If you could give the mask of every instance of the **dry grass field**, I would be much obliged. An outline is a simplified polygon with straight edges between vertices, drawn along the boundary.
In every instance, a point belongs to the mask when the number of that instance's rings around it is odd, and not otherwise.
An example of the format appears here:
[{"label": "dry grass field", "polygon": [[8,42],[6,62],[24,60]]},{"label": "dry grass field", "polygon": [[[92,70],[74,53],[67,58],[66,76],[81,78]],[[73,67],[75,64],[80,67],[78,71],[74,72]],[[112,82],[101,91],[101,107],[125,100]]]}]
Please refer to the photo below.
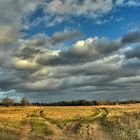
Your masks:
[{"label": "dry grass field", "polygon": [[58,140],[77,140],[75,139],[84,140],[140,140],[140,104],[132,104],[128,105],[124,105],[104,106],[95,106],[59,107],[28,107],[0,107],[0,140]]}]

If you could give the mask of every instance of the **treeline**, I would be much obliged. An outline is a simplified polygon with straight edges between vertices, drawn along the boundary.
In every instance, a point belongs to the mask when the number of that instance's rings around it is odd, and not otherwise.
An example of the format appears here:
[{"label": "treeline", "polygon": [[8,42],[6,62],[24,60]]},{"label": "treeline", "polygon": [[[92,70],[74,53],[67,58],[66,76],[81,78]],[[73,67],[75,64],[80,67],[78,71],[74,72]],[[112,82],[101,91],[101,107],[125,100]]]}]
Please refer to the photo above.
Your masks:
[{"label": "treeline", "polygon": [[[51,103],[45,104],[43,103],[40,105],[44,106],[42,105],[46,106],[44,105],[51,106],[89,106],[104,105],[112,105],[127,104],[133,104],[140,103],[140,101],[136,100],[132,100],[120,101],[109,101],[111,100],[106,101],[102,100],[98,101],[93,101],[81,100],[78,100],[74,101],[64,101]],[[36,104],[37,103],[33,104],[36,105]],[[38,103],[37,105],[39,105]]]},{"label": "treeline", "polygon": [[50,103],[31,103],[27,97],[23,97],[20,102],[17,103],[17,102],[14,101],[16,100],[6,97],[2,99],[1,98],[1,102],[0,105],[3,106],[8,106],[6,107],[13,106],[32,106],[30,105],[35,106],[89,106],[104,105],[112,105],[127,104],[133,104],[140,103],[140,100],[134,100],[118,101],[109,101],[111,100],[106,101],[102,100],[98,101],[91,101],[83,100],[67,101],[56,102]]}]

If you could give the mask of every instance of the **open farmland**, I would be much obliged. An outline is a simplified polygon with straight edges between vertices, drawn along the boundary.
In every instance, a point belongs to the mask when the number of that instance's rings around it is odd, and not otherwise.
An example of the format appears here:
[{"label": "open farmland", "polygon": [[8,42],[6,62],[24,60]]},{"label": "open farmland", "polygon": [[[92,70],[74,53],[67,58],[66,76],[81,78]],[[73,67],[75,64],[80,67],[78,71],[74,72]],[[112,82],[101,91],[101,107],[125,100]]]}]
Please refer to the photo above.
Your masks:
[{"label": "open farmland", "polygon": [[58,140],[73,140],[77,139],[82,140],[140,140],[140,104],[134,104],[132,105],[125,105],[103,106],[92,106],[60,107],[56,106],[48,107],[0,107],[0,140]]}]

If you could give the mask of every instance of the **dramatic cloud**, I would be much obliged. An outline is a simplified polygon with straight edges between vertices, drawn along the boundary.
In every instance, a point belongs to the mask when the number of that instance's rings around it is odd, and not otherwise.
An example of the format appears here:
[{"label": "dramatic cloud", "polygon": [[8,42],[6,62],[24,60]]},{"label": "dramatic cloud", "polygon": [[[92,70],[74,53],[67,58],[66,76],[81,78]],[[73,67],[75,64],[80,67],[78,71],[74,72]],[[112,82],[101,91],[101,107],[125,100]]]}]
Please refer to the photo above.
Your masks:
[{"label": "dramatic cloud", "polygon": [[65,65],[71,64],[84,63],[82,62],[92,61],[100,58],[100,59],[120,49],[122,46],[121,42],[119,40],[117,41],[113,41],[109,42],[107,39],[101,38],[103,39],[93,38],[89,38],[86,40],[81,40],[77,42],[72,46],[69,50],[60,52],[59,55],[54,55],[46,56],[45,54],[40,56],[38,59],[38,61],[40,64],[49,65],[61,65],[67,64]]},{"label": "dramatic cloud", "polygon": [[122,43],[132,43],[139,42],[140,40],[140,32],[133,32],[129,33],[129,34],[124,36],[122,39]]},{"label": "dramatic cloud", "polygon": [[[139,70],[140,65],[138,56],[133,52],[138,48],[130,49],[124,46],[126,45],[120,42],[126,37],[125,35],[122,39],[111,41],[104,38],[90,38],[83,40],[78,41],[74,44],[67,50],[51,50],[44,47],[46,45],[43,43],[38,46],[37,39],[35,44],[35,38],[27,41],[22,42],[22,49],[20,46],[18,51],[13,56],[11,63],[11,67],[7,67],[8,75],[5,75],[6,74],[3,68],[1,70],[1,74],[5,76],[0,80],[1,89],[6,90],[12,89],[17,91],[23,93],[29,94],[38,92],[39,94],[34,96],[44,93],[44,97],[46,92],[54,94],[56,93],[61,95],[65,90],[65,94],[81,92],[85,92],[85,90],[82,91],[83,88],[87,89],[88,88],[87,92],[96,92],[107,91],[110,93],[115,88],[124,91],[121,87],[124,85],[133,88],[134,83],[138,84],[140,71]],[[133,55],[128,57],[128,52],[133,54],[137,59],[133,59]],[[134,70],[132,66],[136,67]]]},{"label": "dramatic cloud", "polygon": [[[0,0],[0,11],[1,14],[0,21],[0,91],[1,97],[6,96],[15,96],[18,98],[23,95],[26,96],[31,97],[32,101],[46,101],[64,100],[62,99],[70,100],[82,98],[91,99],[127,99],[130,97],[136,97],[140,91],[140,34],[139,30],[129,33],[124,36],[117,39],[102,37],[95,37],[88,34],[84,35],[73,27],[68,28],[67,24],[56,29],[48,26],[56,25],[65,21],[68,23],[72,22],[71,18],[75,18],[77,23],[81,18],[95,22],[100,20],[104,20],[104,15],[110,14],[118,7],[129,7],[139,5],[139,1],[131,1],[119,0],[115,1],[111,0],[50,0],[5,0]],[[37,28],[31,28],[32,25],[36,23],[36,27],[42,21],[44,22]],[[89,25],[84,23],[84,28]],[[112,33],[116,32],[114,28]],[[93,32],[95,28],[91,28]]]}]

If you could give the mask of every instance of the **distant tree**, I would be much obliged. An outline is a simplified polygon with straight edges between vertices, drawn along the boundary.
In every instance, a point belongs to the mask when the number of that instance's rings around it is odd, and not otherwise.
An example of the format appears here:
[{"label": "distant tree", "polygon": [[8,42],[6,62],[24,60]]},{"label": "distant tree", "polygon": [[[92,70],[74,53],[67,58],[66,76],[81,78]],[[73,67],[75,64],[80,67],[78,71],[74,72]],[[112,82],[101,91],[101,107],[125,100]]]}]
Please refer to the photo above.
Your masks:
[{"label": "distant tree", "polygon": [[3,106],[7,106],[8,107],[14,105],[15,102],[14,99],[13,99],[6,97],[2,99],[1,102]]},{"label": "distant tree", "polygon": [[21,100],[21,105],[23,106],[27,106],[31,105],[31,104],[28,98],[27,97],[23,97]]}]

